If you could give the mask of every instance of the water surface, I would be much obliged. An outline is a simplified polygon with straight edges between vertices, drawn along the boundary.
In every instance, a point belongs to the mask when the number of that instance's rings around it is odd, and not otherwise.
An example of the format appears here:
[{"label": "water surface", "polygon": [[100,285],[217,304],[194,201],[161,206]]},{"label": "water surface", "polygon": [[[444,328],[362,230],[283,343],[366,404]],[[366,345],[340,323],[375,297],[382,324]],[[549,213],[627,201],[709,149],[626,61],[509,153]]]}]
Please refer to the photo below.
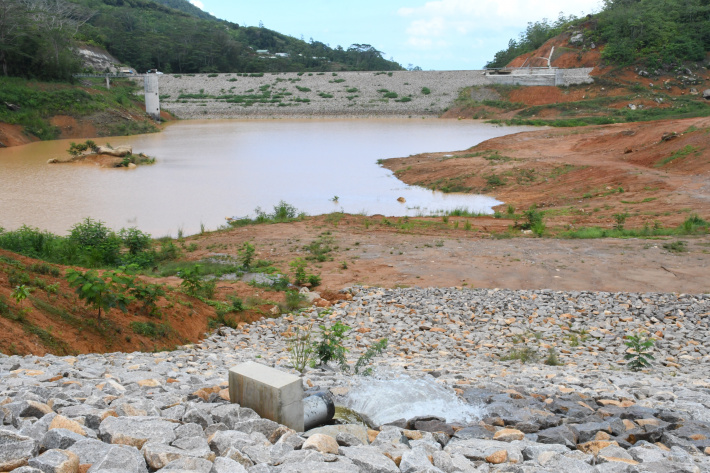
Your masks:
[{"label": "water surface", "polygon": [[[161,133],[127,137],[97,138],[97,144],[131,144],[135,150],[157,158],[157,164],[132,170],[102,169],[92,165],[46,165],[47,159],[54,157],[66,158],[70,140],[35,143],[20,147],[0,149],[0,226],[10,230],[26,224],[63,234],[75,223],[88,216],[102,220],[115,229],[134,225],[156,236],[175,235],[180,228],[187,234],[198,232],[202,223],[209,230],[224,224],[226,217],[254,215],[256,206],[269,211],[280,199],[311,215],[339,211],[396,216],[426,214],[440,210],[461,207],[488,213],[499,202],[491,197],[435,192],[402,183],[389,171],[377,165],[377,160],[419,153],[466,149],[486,139],[525,130],[517,127],[498,127],[469,120],[417,119],[269,120],[226,120],[182,121],[171,124]],[[398,196],[407,199],[405,204],[397,202]]]}]

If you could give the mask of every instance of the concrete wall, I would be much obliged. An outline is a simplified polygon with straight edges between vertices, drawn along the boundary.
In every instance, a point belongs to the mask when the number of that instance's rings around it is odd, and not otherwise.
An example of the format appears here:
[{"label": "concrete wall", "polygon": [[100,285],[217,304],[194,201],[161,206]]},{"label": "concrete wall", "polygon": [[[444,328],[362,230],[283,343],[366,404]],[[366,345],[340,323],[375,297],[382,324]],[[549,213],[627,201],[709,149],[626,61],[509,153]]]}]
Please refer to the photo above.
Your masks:
[{"label": "concrete wall", "polygon": [[145,98],[146,113],[151,116],[155,120],[159,120],[160,116],[160,101],[159,96],[158,75],[154,74],[146,74],[144,78]]},{"label": "concrete wall", "polygon": [[504,84],[528,86],[567,86],[579,84],[593,83],[593,78],[589,75],[594,68],[556,69],[542,69],[520,69],[506,75],[485,75],[491,84]]}]

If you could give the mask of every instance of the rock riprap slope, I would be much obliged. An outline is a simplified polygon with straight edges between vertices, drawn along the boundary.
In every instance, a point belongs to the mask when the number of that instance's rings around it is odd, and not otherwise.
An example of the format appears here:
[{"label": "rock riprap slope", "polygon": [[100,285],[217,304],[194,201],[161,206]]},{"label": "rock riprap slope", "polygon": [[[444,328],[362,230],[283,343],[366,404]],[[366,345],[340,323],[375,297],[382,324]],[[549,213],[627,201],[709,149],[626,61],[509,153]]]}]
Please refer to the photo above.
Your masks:
[{"label": "rock riprap slope", "polygon": [[[330,307],[262,321],[236,329],[222,329],[199,345],[187,346],[173,352],[0,358],[0,471],[37,472],[356,472],[710,472],[710,356],[707,351],[710,295],[439,289],[404,289],[352,288],[353,299]],[[352,361],[374,341],[387,336],[390,348],[376,360],[377,376],[425,380],[453,389],[461,399],[482,407],[481,419],[460,423],[429,415],[394,420],[373,430],[357,425],[330,426],[306,433],[294,432],[226,400],[227,368],[248,360],[291,371],[285,338],[296,326],[333,324],[338,320],[354,328],[346,342]],[[648,372],[632,373],[625,368],[622,336],[643,330],[655,335],[655,363]],[[346,399],[356,389],[353,377],[332,368],[307,369],[303,379],[305,391],[329,390],[339,399]],[[557,349],[562,366],[500,360],[516,351],[547,355],[549,347]]]},{"label": "rock riprap slope", "polygon": [[161,107],[184,119],[258,117],[309,117],[436,116],[443,112],[458,96],[463,87],[488,83],[482,71],[400,71],[387,73],[371,72],[229,74],[161,75],[159,79]]}]

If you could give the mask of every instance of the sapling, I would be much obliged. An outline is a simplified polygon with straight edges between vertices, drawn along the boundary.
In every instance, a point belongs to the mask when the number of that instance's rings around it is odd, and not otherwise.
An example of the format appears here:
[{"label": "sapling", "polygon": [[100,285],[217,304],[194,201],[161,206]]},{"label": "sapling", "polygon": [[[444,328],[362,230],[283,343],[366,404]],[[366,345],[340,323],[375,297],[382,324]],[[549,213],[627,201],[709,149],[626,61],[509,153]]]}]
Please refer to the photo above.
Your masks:
[{"label": "sapling", "polygon": [[654,356],[649,353],[651,351],[654,344],[654,339],[643,334],[636,335],[627,335],[625,345],[630,348],[628,349],[624,359],[629,360],[627,366],[633,371],[640,371],[641,369],[651,367],[650,360],[654,360]]}]

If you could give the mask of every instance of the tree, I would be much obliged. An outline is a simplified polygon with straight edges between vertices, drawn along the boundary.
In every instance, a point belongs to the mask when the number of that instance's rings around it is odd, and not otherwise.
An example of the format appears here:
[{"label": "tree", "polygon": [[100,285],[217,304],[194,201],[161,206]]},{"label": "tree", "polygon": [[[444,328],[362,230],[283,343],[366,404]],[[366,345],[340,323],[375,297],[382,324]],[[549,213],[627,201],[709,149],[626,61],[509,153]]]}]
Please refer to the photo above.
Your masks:
[{"label": "tree", "polygon": [[69,268],[66,273],[66,278],[70,286],[75,288],[79,298],[85,300],[85,303],[92,306],[97,310],[97,319],[101,319],[101,313],[102,309],[106,312],[115,307],[119,308],[122,312],[126,312],[128,303],[131,301],[131,297],[125,295],[121,287],[133,286],[133,278],[127,275],[114,272],[106,272],[103,276],[99,276],[95,270],[90,270],[83,273]]},{"label": "tree", "polygon": [[27,34],[28,22],[29,20],[26,8],[17,0],[0,0],[0,63],[2,66],[3,75],[7,76],[10,57],[24,55],[21,48],[22,40]]}]

